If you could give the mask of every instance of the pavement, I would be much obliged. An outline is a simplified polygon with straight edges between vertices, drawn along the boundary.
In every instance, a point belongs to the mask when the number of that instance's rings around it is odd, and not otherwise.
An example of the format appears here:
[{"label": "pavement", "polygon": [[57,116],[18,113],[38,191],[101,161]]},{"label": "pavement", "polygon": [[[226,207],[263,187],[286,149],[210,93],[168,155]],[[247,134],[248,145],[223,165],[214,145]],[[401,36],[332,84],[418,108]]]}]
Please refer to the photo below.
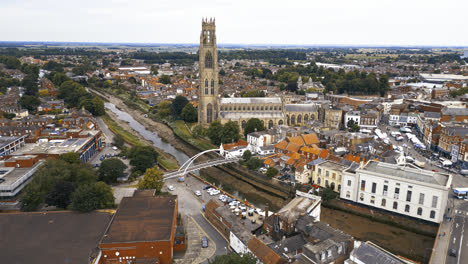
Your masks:
[{"label": "pavement", "polygon": [[[182,263],[208,263],[208,260],[213,260],[216,255],[224,255],[229,251],[229,246],[227,242],[207,220],[202,216],[202,209],[205,204],[211,197],[203,191],[203,195],[199,197],[194,194],[196,190],[202,190],[205,184],[192,176],[185,177],[185,182],[179,182],[175,179],[169,179],[165,181],[165,186],[163,187],[163,191],[167,191],[167,187],[172,185],[174,187],[174,191],[169,191],[170,193],[178,195],[179,203],[179,213],[184,217],[189,217],[198,228],[200,233],[208,237],[209,245],[208,249],[201,249],[201,236],[193,235],[200,241],[199,248],[200,252],[198,257],[192,262],[190,262],[188,258],[194,258],[190,250],[188,253],[187,262]],[[194,243],[194,245],[198,245],[198,243]],[[210,248],[213,246],[212,251]]]},{"label": "pavement", "polygon": [[[468,232],[464,232],[468,225],[468,201],[454,199],[452,197],[449,199],[450,209],[446,214],[447,218],[440,224],[439,231],[434,246],[430,263],[435,264],[468,264]],[[454,248],[457,252],[456,256],[450,256],[449,253]]]}]

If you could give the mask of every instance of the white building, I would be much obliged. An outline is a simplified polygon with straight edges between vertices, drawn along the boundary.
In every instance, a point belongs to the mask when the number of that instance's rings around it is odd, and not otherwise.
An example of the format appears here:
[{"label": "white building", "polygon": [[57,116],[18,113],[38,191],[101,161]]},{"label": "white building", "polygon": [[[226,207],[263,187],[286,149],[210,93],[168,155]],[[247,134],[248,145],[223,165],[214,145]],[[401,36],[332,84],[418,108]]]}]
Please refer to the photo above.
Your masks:
[{"label": "white building", "polygon": [[448,194],[452,180],[452,175],[424,170],[416,168],[374,161],[370,161],[357,169],[351,168],[344,170],[342,180],[340,196],[341,198],[365,205],[436,223],[443,221],[443,216],[447,206]]},{"label": "white building", "polygon": [[360,111],[350,111],[345,114],[344,123],[344,125],[347,126],[348,122],[351,120],[353,120],[355,124],[360,124],[360,118],[361,114]]}]

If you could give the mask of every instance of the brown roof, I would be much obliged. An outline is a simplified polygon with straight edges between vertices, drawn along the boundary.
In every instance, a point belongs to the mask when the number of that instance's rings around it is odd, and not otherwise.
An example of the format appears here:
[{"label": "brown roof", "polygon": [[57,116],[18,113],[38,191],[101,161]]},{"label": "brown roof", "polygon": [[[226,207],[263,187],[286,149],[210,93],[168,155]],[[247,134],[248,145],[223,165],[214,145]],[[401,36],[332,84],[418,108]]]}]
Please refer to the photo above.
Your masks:
[{"label": "brown roof", "polygon": [[284,140],[274,145],[274,147],[278,149],[285,150],[288,145],[288,142]]},{"label": "brown roof", "polygon": [[111,213],[105,212],[80,213],[67,211],[51,212],[15,213],[6,213],[0,214],[0,231],[1,237],[0,241],[1,263],[64,263],[74,264],[89,263],[90,257],[96,257],[98,253],[97,246],[104,232],[112,217]]},{"label": "brown roof", "polygon": [[147,241],[167,241],[171,239],[177,203],[177,196],[172,195],[166,196],[147,196],[127,197],[123,198],[112,221],[107,230],[101,242],[102,244]]},{"label": "brown roof", "polygon": [[248,243],[248,247],[249,249],[262,263],[267,264],[278,264],[285,263],[287,262],[283,259],[275,252],[270,248],[255,237],[253,237]]},{"label": "brown roof", "polygon": [[241,139],[239,139],[238,142],[233,143],[225,144],[222,145],[224,150],[229,150],[235,147],[242,146],[248,146],[248,142],[245,141]]},{"label": "brown roof", "polygon": [[295,137],[289,137],[286,139],[290,142],[301,146],[304,145],[304,141],[302,137],[301,136],[297,136]]},{"label": "brown roof", "polygon": [[287,150],[291,152],[298,152],[300,148],[300,145],[298,145],[294,143],[289,143],[286,149]]},{"label": "brown roof", "polygon": [[315,133],[310,133],[312,134],[306,134],[302,135],[302,137],[306,145],[316,144],[320,143],[319,142],[318,138]]}]

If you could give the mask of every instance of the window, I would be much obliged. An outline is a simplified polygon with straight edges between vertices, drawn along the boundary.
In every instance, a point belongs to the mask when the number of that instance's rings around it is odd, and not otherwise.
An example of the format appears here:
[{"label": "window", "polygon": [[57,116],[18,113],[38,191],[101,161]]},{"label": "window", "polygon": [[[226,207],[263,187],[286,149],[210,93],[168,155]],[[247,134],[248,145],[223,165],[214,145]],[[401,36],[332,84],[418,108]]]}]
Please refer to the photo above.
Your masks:
[{"label": "window", "polygon": [[420,206],[417,210],[417,213],[420,217],[422,214],[422,209]]},{"label": "window", "polygon": [[406,201],[409,202],[411,202],[412,191],[409,191],[408,189],[407,194]]},{"label": "window", "polygon": [[332,178],[335,179],[336,179],[336,173],[332,173]]},{"label": "window", "polygon": [[211,81],[211,87],[214,87],[214,83],[215,83],[213,79]]},{"label": "window", "polygon": [[205,87],[208,87],[208,79],[205,79]]},{"label": "window", "polygon": [[337,251],[339,255],[340,253],[341,255],[342,251],[343,248],[341,244],[339,245],[338,246],[338,250]]},{"label": "window", "polygon": [[321,168],[318,168],[318,175],[321,175]]},{"label": "window", "polygon": [[205,88],[205,94],[208,94],[208,88]]},{"label": "window", "polygon": [[410,207],[411,206],[407,205],[405,207],[405,212],[409,212],[408,213],[410,212]]},{"label": "window", "polygon": [[393,204],[393,209],[397,210],[398,208],[398,203],[395,201]]},{"label": "window", "polygon": [[321,180],[321,178],[318,178],[317,182],[320,186]]},{"label": "window", "polygon": [[205,56],[205,67],[208,68],[212,68],[213,66],[213,60],[212,55],[210,51],[208,51]]},{"label": "window", "polygon": [[331,250],[327,250],[328,256],[329,258],[332,257],[332,251]]},{"label": "window", "polygon": [[399,188],[395,188],[394,200],[395,199],[399,199],[399,193],[400,189]]},{"label": "window", "polygon": [[211,94],[214,94],[214,88],[212,86],[211,90]]},{"label": "window", "polygon": [[364,201],[364,194],[362,193],[360,193],[360,201]]},{"label": "window", "polygon": [[361,191],[365,191],[365,184],[366,184],[365,180],[362,180],[361,183]]},{"label": "window", "polygon": [[351,186],[352,183],[351,180],[348,180],[347,182],[347,186]]},{"label": "window", "polygon": [[433,208],[437,208],[438,198],[438,196],[433,196],[432,201],[432,206]]},{"label": "window", "polygon": [[372,193],[376,193],[376,183],[372,183]]},{"label": "window", "polygon": [[327,169],[326,173],[326,177],[329,177],[329,171]]},{"label": "window", "polygon": [[386,205],[386,199],[382,199],[381,204],[382,207],[385,207]]},{"label": "window", "polygon": [[424,197],[425,197],[424,193],[420,193],[419,198],[419,203],[420,205],[424,205]]},{"label": "window", "polygon": [[383,188],[383,196],[387,196],[388,190],[388,185],[384,185]]},{"label": "window", "polygon": [[350,198],[350,191],[347,191],[346,194],[346,198]]},{"label": "window", "polygon": [[434,219],[435,217],[435,212],[433,209],[430,213],[430,218]]},{"label": "window", "polygon": [[375,204],[375,196],[371,196],[370,202],[373,204]]}]

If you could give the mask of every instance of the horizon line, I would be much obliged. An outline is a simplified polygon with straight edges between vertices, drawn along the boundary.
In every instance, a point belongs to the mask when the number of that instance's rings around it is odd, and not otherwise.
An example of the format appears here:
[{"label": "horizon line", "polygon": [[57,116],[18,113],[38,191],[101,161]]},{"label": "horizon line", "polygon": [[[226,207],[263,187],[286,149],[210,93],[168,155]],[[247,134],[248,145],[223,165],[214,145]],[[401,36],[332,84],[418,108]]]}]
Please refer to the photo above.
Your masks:
[{"label": "horizon line", "polygon": [[[368,47],[370,48],[375,47],[382,48],[380,47],[393,48],[397,47],[400,48],[468,48],[468,45],[450,45],[428,44],[419,45],[413,44],[288,44],[266,43],[217,43],[218,46],[252,46],[263,47],[267,46],[282,47],[349,47],[353,48],[362,47]],[[18,41],[14,40],[10,41],[6,41],[0,40],[0,43],[18,43],[45,44],[89,44],[112,45],[120,44],[127,45],[137,45],[141,46],[158,45],[178,45],[195,46],[199,46],[199,43],[175,43],[139,42],[113,42],[91,41]]]}]

